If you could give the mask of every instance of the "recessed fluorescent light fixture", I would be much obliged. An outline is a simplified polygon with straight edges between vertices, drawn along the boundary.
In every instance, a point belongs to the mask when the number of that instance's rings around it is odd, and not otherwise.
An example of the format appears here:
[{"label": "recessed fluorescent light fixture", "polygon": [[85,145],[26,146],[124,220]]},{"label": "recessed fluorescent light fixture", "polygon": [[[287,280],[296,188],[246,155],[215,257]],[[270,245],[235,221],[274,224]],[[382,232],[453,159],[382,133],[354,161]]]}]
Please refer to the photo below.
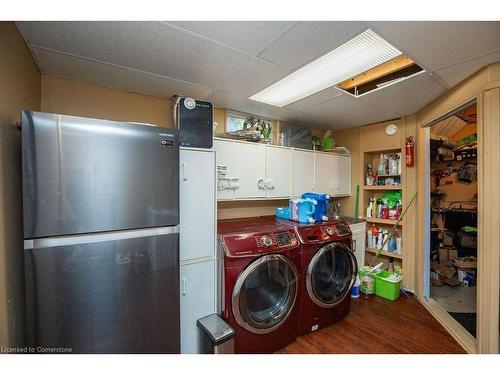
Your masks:
[{"label": "recessed fluorescent light fixture", "polygon": [[250,97],[250,99],[275,106],[282,107],[311,95],[356,76],[377,66],[385,63],[401,55],[401,52],[370,29],[369,29],[319,58],[301,68],[256,94]]}]

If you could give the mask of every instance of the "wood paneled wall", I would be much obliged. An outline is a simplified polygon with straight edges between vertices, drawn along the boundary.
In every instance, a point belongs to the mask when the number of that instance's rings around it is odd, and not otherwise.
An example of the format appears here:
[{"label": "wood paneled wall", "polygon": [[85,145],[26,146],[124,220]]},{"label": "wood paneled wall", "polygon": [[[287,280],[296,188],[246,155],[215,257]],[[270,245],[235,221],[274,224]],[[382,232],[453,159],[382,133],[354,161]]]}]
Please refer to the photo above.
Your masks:
[{"label": "wood paneled wall", "polygon": [[20,133],[15,126],[15,122],[20,120],[20,111],[23,109],[40,110],[40,73],[24,41],[18,32],[14,22],[0,22],[0,346],[15,346],[24,344],[24,300],[23,257],[21,171]]}]

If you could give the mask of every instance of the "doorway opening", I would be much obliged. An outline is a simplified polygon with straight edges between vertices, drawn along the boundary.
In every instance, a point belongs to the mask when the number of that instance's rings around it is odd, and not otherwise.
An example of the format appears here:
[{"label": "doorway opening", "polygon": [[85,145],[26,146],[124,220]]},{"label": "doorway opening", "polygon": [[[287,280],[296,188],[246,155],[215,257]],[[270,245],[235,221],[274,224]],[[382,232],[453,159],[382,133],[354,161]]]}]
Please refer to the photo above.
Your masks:
[{"label": "doorway opening", "polygon": [[477,316],[477,287],[478,200],[477,103],[475,101],[432,123],[430,129],[429,156],[429,189],[428,193],[429,231],[428,241],[429,257],[429,297],[436,302],[472,336],[476,338]]}]

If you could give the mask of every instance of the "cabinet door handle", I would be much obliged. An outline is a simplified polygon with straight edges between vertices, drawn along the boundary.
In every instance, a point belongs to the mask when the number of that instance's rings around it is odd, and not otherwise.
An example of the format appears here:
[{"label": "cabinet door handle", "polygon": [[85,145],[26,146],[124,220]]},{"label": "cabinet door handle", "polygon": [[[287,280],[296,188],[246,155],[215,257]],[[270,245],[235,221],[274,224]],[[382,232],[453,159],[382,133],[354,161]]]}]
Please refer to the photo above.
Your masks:
[{"label": "cabinet door handle", "polygon": [[258,188],[261,189],[266,189],[264,185],[264,179],[260,178],[262,179],[260,179],[257,181],[258,185]]},{"label": "cabinet door handle", "polygon": [[183,277],[181,278],[182,288],[182,292],[181,290],[182,295],[186,295],[187,293],[187,282],[185,277]]},{"label": "cabinet door handle", "polygon": [[187,168],[186,163],[182,163],[182,167],[183,179],[185,181],[187,181],[188,177],[187,176]]},{"label": "cabinet door handle", "polygon": [[355,253],[357,249],[357,240],[353,240],[352,243],[353,244],[352,247],[352,251]]}]

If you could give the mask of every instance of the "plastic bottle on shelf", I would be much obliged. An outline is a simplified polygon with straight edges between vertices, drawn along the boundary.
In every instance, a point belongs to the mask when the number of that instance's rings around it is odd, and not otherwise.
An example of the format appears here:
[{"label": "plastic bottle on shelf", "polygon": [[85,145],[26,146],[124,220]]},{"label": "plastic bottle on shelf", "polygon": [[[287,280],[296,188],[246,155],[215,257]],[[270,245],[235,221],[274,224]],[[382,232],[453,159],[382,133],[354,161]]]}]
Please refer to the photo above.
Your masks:
[{"label": "plastic bottle on shelf", "polygon": [[395,235],[396,230],[391,236],[388,242],[388,251],[391,252],[396,252],[397,250],[397,239]]},{"label": "plastic bottle on shelf", "polygon": [[402,255],[402,240],[401,236],[398,235],[398,237],[396,237],[396,252],[397,254]]},{"label": "plastic bottle on shelf", "polygon": [[398,165],[396,157],[396,155],[390,155],[389,159],[388,160],[388,174],[391,175],[397,175],[398,173]]},{"label": "plastic bottle on shelf", "polygon": [[383,231],[381,231],[383,230],[379,231],[377,241],[377,249],[381,250],[382,249],[383,239]]},{"label": "plastic bottle on shelf", "polygon": [[384,154],[380,154],[380,158],[377,173],[379,175],[384,175],[385,173],[385,158]]},{"label": "plastic bottle on shelf", "polygon": [[383,241],[383,245],[382,250],[384,251],[388,251],[389,240],[388,239],[388,231],[386,230],[384,230]]},{"label": "plastic bottle on shelf", "polygon": [[368,163],[367,168],[366,185],[369,186],[373,186],[374,184],[374,177],[372,169],[372,165]]},{"label": "plastic bottle on shelf", "polygon": [[402,200],[400,199],[397,204],[396,209],[397,209],[396,220],[399,219],[400,216],[402,212]]},{"label": "plastic bottle on shelf", "polygon": [[372,227],[368,227],[367,232],[367,246],[368,248],[372,248],[373,246],[373,234]]},{"label": "plastic bottle on shelf", "polygon": [[376,248],[377,246],[377,241],[379,233],[379,229],[378,228],[373,222],[371,227],[372,231],[372,244],[371,248]]},{"label": "plastic bottle on shelf", "polygon": [[366,212],[366,216],[367,218],[371,218],[373,214],[372,207],[372,199],[370,198]]}]

